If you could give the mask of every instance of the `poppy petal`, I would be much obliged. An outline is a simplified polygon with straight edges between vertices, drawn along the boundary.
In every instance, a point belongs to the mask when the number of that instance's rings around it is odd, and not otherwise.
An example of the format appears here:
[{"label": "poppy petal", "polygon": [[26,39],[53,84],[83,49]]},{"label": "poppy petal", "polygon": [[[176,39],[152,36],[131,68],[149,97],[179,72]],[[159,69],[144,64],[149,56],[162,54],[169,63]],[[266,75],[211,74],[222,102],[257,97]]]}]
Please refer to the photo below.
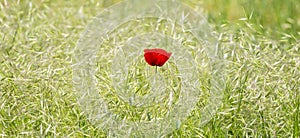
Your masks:
[{"label": "poppy petal", "polygon": [[171,52],[169,53],[162,49],[156,48],[154,49],[145,49],[144,52],[144,56],[145,60],[149,65],[154,66],[163,66],[165,63],[170,57],[172,53]]}]

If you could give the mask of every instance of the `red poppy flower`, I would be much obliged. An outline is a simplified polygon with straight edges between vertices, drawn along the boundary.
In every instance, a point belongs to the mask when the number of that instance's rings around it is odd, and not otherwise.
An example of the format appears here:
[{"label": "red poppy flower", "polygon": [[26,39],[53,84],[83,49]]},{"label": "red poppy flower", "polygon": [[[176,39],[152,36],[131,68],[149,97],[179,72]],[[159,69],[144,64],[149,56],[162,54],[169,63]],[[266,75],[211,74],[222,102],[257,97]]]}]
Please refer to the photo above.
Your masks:
[{"label": "red poppy flower", "polygon": [[154,49],[145,49],[144,52],[144,57],[147,63],[152,66],[163,66],[165,63],[170,57],[172,53],[171,52],[169,53],[162,49],[156,48]]}]

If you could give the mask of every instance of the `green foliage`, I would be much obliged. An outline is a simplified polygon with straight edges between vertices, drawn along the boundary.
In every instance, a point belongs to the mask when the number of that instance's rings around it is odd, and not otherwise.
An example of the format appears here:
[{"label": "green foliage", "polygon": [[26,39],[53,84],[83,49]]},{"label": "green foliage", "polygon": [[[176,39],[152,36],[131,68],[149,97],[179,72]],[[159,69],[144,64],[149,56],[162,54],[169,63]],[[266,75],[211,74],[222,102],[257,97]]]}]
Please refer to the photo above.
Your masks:
[{"label": "green foliage", "polygon": [[246,0],[204,0],[200,2],[208,13],[210,18],[213,22],[222,24],[223,23],[232,22],[236,22],[242,19],[246,19],[257,26],[261,26],[265,27],[263,31],[268,31],[268,33],[271,33],[273,37],[277,38],[282,36],[282,32],[299,36],[300,28],[300,1],[294,0],[284,0],[286,1],[278,0],[250,0],[252,1]]},{"label": "green foliage", "polygon": [[[208,14],[209,20],[217,32],[224,56],[228,62],[226,88],[223,104],[213,119],[206,125],[202,127],[197,126],[192,118],[188,118],[179,129],[170,134],[175,137],[300,137],[299,121],[300,89],[300,47],[299,42],[300,2],[296,0],[267,0],[263,1],[229,0],[206,0],[202,1],[190,0],[186,2],[196,9],[202,6]],[[84,113],[80,109],[72,88],[72,54],[81,33],[87,25],[87,23],[104,8],[118,1],[99,1],[95,0],[83,1],[34,0],[14,1],[2,0],[0,4],[0,116],[0,136],[9,137],[105,137],[105,132],[92,125],[86,118]],[[195,110],[191,116],[197,117],[200,111]]]}]

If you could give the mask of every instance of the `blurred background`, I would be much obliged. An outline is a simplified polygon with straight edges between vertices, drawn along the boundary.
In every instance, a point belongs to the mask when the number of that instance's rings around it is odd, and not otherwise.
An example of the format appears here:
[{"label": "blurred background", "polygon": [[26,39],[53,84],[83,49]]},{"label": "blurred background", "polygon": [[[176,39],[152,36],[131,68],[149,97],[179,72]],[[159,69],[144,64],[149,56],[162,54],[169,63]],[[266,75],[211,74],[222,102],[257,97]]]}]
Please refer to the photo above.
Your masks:
[{"label": "blurred background", "polygon": [[[252,23],[261,27],[263,32],[271,33],[272,37],[280,37],[281,33],[285,32],[289,34],[298,35],[300,34],[300,0],[180,0],[181,2],[186,3],[190,6],[196,9],[202,8],[207,15],[210,22],[219,25],[226,23],[233,23],[238,22],[241,20],[247,20]],[[102,3],[103,7],[107,7],[121,0],[104,0]]]},{"label": "blurred background", "polygon": [[[260,27],[264,33],[270,33],[273,38],[280,37],[282,32],[295,35],[299,35],[300,27],[300,1],[298,0],[230,0],[179,0],[182,2],[187,4],[192,7],[196,9],[203,9],[207,15],[210,22],[217,26],[219,25],[238,22],[241,20],[247,20],[255,25]],[[0,12],[0,17],[3,17],[0,22],[3,23],[6,19],[5,14],[9,14],[14,15],[18,14],[20,18],[22,18],[22,14],[29,10],[30,11],[28,3],[34,4],[32,6],[37,6],[40,8],[50,8],[52,6],[57,8],[52,10],[59,10],[58,8],[67,8],[72,9],[72,7],[76,7],[80,8],[78,12],[86,13],[92,17],[100,12],[101,9],[108,7],[122,0],[92,0],[88,1],[80,0],[70,0],[66,1],[50,0],[18,0],[12,1],[2,0],[1,4],[2,10],[4,7],[6,11]],[[18,8],[12,8],[16,6]]]}]

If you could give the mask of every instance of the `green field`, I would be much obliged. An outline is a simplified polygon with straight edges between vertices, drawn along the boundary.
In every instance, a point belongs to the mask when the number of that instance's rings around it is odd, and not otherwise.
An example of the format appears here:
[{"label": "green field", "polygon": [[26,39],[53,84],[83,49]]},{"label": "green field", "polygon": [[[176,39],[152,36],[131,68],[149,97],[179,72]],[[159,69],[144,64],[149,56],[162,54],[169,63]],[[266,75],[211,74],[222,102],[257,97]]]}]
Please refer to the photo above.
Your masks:
[{"label": "green field", "polygon": [[[194,123],[197,114],[197,110],[177,129],[167,137],[300,137],[300,7],[300,1],[294,0],[266,0],[262,1],[256,0],[251,1],[243,0],[188,0],[184,1],[196,10],[203,10],[206,14],[210,24],[216,32],[218,41],[227,63],[225,79],[226,87],[224,92],[223,102],[216,114],[206,125],[200,127]],[[106,132],[98,128],[89,121],[78,104],[76,95],[73,89],[72,66],[74,60],[73,53],[81,34],[96,15],[103,9],[117,2],[117,0],[68,0],[64,1],[54,0],[0,0],[0,7],[0,137],[106,137]],[[116,110],[117,113],[122,111]]]}]

